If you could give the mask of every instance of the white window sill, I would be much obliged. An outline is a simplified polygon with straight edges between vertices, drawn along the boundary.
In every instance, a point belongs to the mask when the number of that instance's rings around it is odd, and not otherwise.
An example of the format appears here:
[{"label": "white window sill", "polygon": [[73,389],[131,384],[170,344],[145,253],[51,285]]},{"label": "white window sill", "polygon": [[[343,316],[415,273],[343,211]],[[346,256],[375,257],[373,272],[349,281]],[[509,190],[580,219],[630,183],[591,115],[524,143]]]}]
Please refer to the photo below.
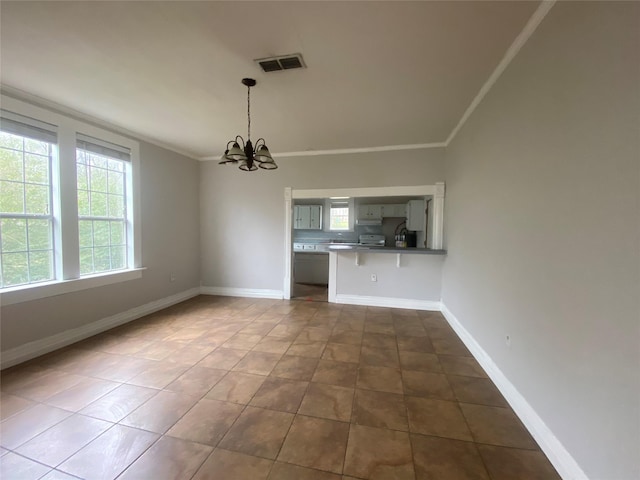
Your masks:
[{"label": "white window sill", "polygon": [[140,278],[142,277],[142,273],[146,268],[142,267],[120,271],[103,273],[80,278],[35,284],[26,285],[0,290],[0,305],[5,306],[53,296],[61,295],[83,290],[127,281]]}]

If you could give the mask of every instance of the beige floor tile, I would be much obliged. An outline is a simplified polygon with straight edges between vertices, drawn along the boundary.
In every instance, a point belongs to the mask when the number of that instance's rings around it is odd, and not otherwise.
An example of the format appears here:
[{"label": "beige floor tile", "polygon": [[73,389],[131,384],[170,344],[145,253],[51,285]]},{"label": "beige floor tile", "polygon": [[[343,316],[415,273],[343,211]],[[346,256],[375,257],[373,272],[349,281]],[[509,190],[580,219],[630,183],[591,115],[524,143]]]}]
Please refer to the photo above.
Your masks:
[{"label": "beige floor tile", "polygon": [[346,330],[348,331],[341,331],[332,334],[328,340],[330,343],[345,344],[359,346],[362,344],[363,334],[361,331]]},{"label": "beige floor tile", "polygon": [[344,474],[374,480],[411,480],[415,479],[411,446],[408,433],[359,425],[351,425],[349,435],[344,468]]},{"label": "beige floor tile", "polygon": [[251,351],[246,354],[232,369],[234,371],[259,375],[269,375],[282,356],[281,354]]},{"label": "beige floor tile", "polygon": [[38,480],[82,480],[78,478],[80,477],[76,477],[54,469],[55,470],[52,470],[47,474],[43,477],[42,477]]},{"label": "beige floor tile", "polygon": [[36,402],[29,400],[10,394],[2,392],[0,395],[0,420],[4,421],[6,419],[36,404]]},{"label": "beige floor tile", "polygon": [[323,342],[327,342],[331,336],[332,330],[328,328],[316,327],[305,327],[296,338],[294,343],[309,342],[314,342],[318,341]]},{"label": "beige floor tile", "polygon": [[460,406],[476,442],[502,446],[529,449],[539,449],[536,443],[520,421],[510,408],[494,407],[461,403]]},{"label": "beige floor tile", "polygon": [[431,337],[431,341],[434,348],[434,352],[438,354],[465,356],[472,356],[462,341],[454,336],[449,337],[437,338]]},{"label": "beige floor tile", "polygon": [[386,349],[363,346],[361,352],[360,359],[360,363],[365,365],[394,368],[399,368],[400,364],[397,349]]},{"label": "beige floor tile", "polygon": [[291,345],[291,341],[283,339],[276,337],[265,337],[251,350],[255,351],[271,353],[284,354],[288,349]]},{"label": "beige floor tile", "polygon": [[490,473],[493,480],[509,480],[520,478],[531,480],[560,480],[560,477],[551,464],[542,452],[538,451],[499,447],[487,445],[477,445],[480,453]]},{"label": "beige floor tile", "polygon": [[120,425],[115,425],[90,443],[58,467],[62,471],[82,478],[102,480],[112,479],[117,476],[134,461],[151,445],[158,439],[158,435],[148,432]]},{"label": "beige floor tile", "polygon": [[11,452],[2,457],[0,464],[0,478],[8,480],[35,479],[39,479],[50,470],[50,468],[41,464]]},{"label": "beige floor tile", "polygon": [[508,404],[500,392],[490,380],[486,378],[480,378],[465,376],[449,375],[448,380],[453,390],[456,397],[460,402],[493,406],[508,407]]},{"label": "beige floor tile", "polygon": [[296,413],[309,384],[307,382],[274,377],[268,377],[262,384],[251,400],[249,404],[255,407],[259,407],[286,412]]},{"label": "beige floor tile", "polygon": [[244,334],[238,333],[225,342],[222,346],[223,348],[245,350],[251,350],[263,337],[262,335],[250,334]]},{"label": "beige floor tile", "polygon": [[358,369],[357,388],[402,394],[403,392],[402,377],[399,369],[363,365]]},{"label": "beige floor tile", "polygon": [[397,338],[397,343],[399,351],[409,351],[425,353],[434,353],[433,346],[429,338],[425,336],[424,337],[406,336],[399,335]]},{"label": "beige floor tile", "polygon": [[310,416],[348,422],[351,418],[354,390],[353,388],[349,388],[315,383],[311,383],[299,408],[298,413]]},{"label": "beige floor tile", "polygon": [[205,344],[203,345],[192,342],[172,353],[166,360],[167,362],[172,363],[182,364],[190,367],[195,365],[208,355],[213,352],[217,345],[215,344]]},{"label": "beige floor tile", "polygon": [[243,409],[243,406],[231,403],[214,400],[202,399],[185,414],[172,428],[168,430],[167,435],[180,438],[191,441],[201,443],[215,447],[239,416]]},{"label": "beige floor tile", "polygon": [[395,330],[392,323],[381,323],[367,322],[364,327],[364,331],[367,333],[376,333],[390,335],[395,335]]},{"label": "beige floor tile", "polygon": [[444,400],[454,400],[456,399],[445,375],[420,371],[406,370],[402,370],[402,375],[404,391],[406,395],[438,398]]},{"label": "beige floor tile", "polygon": [[335,421],[297,415],[286,438],[277,460],[283,462],[335,473],[342,473],[343,466],[349,429],[349,424]]},{"label": "beige floor tile", "polygon": [[230,372],[214,386],[205,397],[205,398],[247,405],[253,396],[263,383],[266,377],[259,375],[248,374],[239,372]]},{"label": "beige floor tile", "polygon": [[219,448],[240,452],[249,455],[272,459],[276,458],[294,417],[293,414],[248,406],[219,444]]},{"label": "beige floor tile", "polygon": [[205,395],[215,384],[227,374],[225,370],[194,366],[188,370],[164,388],[167,390],[187,395],[200,396]]},{"label": "beige floor tile", "polygon": [[290,464],[279,462],[275,462],[269,475],[268,480],[340,480],[343,478],[340,475]]},{"label": "beige floor tile", "polygon": [[95,438],[114,425],[112,423],[76,414],[71,416],[40,434],[16,449],[16,452],[50,466],[55,467],[75,453]]},{"label": "beige floor tile", "polygon": [[357,389],[355,393],[352,423],[382,428],[407,431],[408,429],[408,421],[406,408],[403,395],[398,394],[365,390]]},{"label": "beige floor tile", "polygon": [[156,341],[135,353],[133,356],[146,359],[159,361],[168,358],[171,354],[184,347],[184,344],[179,342],[163,341]]},{"label": "beige floor tile", "polygon": [[170,428],[191,408],[197,403],[200,397],[186,395],[168,391],[160,391],[160,392],[120,421],[120,424],[145,430],[157,433],[164,433]]},{"label": "beige floor tile", "polygon": [[319,361],[317,358],[310,358],[291,355],[284,355],[276,365],[272,371],[271,376],[305,381],[309,381],[313,376]]},{"label": "beige floor tile", "polygon": [[229,349],[220,347],[201,360],[198,364],[198,366],[217,369],[230,370],[249,352],[246,350]]},{"label": "beige floor tile", "polygon": [[400,364],[402,369],[436,373],[442,373],[442,369],[437,355],[431,353],[427,353],[410,351],[400,351]]},{"label": "beige floor tile", "polygon": [[173,381],[185,372],[189,367],[182,364],[174,364],[167,362],[155,362],[155,364],[146,369],[126,382],[131,385],[135,385],[144,387],[160,389],[164,388]]},{"label": "beige floor tile", "polygon": [[40,404],[34,406],[14,415],[0,424],[0,445],[11,450],[26,442],[71,415],[72,413],[58,408]]},{"label": "beige floor tile", "polygon": [[354,387],[358,373],[358,365],[352,363],[338,362],[330,360],[320,360],[312,379],[313,382],[346,387]]},{"label": "beige floor tile", "polygon": [[64,409],[76,412],[113,390],[121,385],[120,383],[111,381],[92,378],[87,378],[73,386],[47,399],[44,403]]},{"label": "beige floor tile", "polygon": [[193,480],[266,480],[271,468],[273,461],[223,449],[217,448],[201,467],[193,478]]},{"label": "beige floor tile", "polygon": [[120,476],[117,480],[138,480],[143,479],[166,480],[189,480],[202,464],[213,450],[212,447],[171,437],[162,437],[139,458]]},{"label": "beige floor tile", "polygon": [[405,403],[407,407],[410,431],[416,433],[469,441],[474,441],[464,418],[457,403],[437,399],[413,397],[405,397]]},{"label": "beige floor tile", "polygon": [[321,358],[324,360],[328,360],[352,363],[360,363],[360,352],[361,348],[360,345],[350,345],[334,343],[327,343],[325,349]]},{"label": "beige floor tile", "polygon": [[273,328],[273,325],[266,323],[251,323],[239,331],[240,334],[259,335],[263,336],[268,334]]},{"label": "beige floor tile", "polygon": [[323,341],[297,342],[294,341],[285,354],[313,358],[320,358],[322,355],[327,342]]},{"label": "beige floor tile", "polygon": [[30,400],[41,402],[48,398],[61,392],[79,383],[88,377],[52,370],[17,389],[11,391],[11,393]]},{"label": "beige floor tile", "polygon": [[490,480],[482,460],[474,443],[456,440],[412,434],[411,437],[417,480]]},{"label": "beige floor tile", "polygon": [[466,357],[446,355],[438,355],[439,361],[443,369],[444,373],[452,375],[469,376],[483,378],[487,378],[487,375],[477,361],[471,357]]},{"label": "beige floor tile", "polygon": [[394,335],[374,333],[364,333],[362,345],[368,347],[384,349],[397,349],[396,337]]},{"label": "beige floor tile", "polygon": [[134,410],[158,393],[158,390],[132,385],[123,384],[82,409],[79,413],[96,418],[112,422],[118,422]]}]

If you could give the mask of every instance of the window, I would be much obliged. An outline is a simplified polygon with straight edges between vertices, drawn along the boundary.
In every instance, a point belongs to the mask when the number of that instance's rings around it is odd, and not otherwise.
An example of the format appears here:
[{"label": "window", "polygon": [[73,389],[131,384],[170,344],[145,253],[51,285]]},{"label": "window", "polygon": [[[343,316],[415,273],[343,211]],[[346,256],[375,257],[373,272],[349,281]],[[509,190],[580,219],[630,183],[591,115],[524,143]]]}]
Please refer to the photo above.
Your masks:
[{"label": "window", "polygon": [[126,207],[127,163],[129,159],[129,150],[84,136],[79,136],[76,149],[80,263],[80,275],[114,270],[127,268],[127,211]]},{"label": "window", "polygon": [[350,225],[349,218],[349,201],[331,201],[330,208],[330,223],[329,221],[331,231],[345,231],[349,230]]},{"label": "window", "polygon": [[45,125],[35,126],[16,120],[20,116],[4,114],[0,126],[0,255],[1,261],[0,288],[15,286],[52,280],[55,274],[54,261],[51,172],[52,159],[56,141],[55,128],[40,128]]},{"label": "window", "polygon": [[136,186],[139,178],[139,144],[133,140],[72,118],[3,95],[0,120],[0,285],[4,305],[110,284],[141,277],[140,253],[139,194]]}]

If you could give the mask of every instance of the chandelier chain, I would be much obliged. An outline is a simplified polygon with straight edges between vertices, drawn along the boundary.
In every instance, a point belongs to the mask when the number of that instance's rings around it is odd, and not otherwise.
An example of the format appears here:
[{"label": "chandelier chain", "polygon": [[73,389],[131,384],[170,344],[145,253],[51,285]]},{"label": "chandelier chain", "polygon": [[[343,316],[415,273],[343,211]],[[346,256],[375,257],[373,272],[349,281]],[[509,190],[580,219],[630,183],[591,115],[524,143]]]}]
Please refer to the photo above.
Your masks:
[{"label": "chandelier chain", "polygon": [[248,88],[247,97],[247,106],[248,126],[248,130],[247,139],[250,140],[250,130],[251,126],[250,109],[250,88],[248,85],[247,90]]}]

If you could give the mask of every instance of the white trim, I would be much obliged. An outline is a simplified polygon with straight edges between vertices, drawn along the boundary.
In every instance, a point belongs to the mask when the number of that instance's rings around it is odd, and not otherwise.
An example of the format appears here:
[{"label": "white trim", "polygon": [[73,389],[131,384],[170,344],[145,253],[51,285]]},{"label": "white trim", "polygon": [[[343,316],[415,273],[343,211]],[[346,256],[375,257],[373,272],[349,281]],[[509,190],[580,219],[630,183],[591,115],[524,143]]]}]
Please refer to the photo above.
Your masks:
[{"label": "white trim", "polygon": [[292,217],[293,213],[292,196],[292,191],[291,187],[285,187],[284,191],[285,205],[284,214],[285,212],[285,247],[284,251],[285,257],[285,273],[283,285],[283,299],[290,300],[293,288],[292,261],[293,254],[292,243],[293,232],[292,231]]},{"label": "white trim", "polygon": [[71,279],[52,282],[31,284],[10,288],[4,289],[0,291],[0,305],[5,306],[48,297],[66,294],[83,290],[127,281],[140,278],[142,277],[142,272],[147,268],[136,268],[127,270],[104,272],[106,273]]},{"label": "white trim", "polygon": [[[354,154],[363,153],[382,152],[410,150],[437,148],[442,148],[446,146],[446,142],[437,142],[433,143],[413,144],[391,145],[371,147],[348,148],[338,149],[316,150],[285,152],[272,152],[273,158],[300,157],[319,156],[330,155]],[[199,158],[200,161],[213,161],[220,160],[220,155],[215,156],[208,156]]]},{"label": "white trim", "polygon": [[40,107],[52,110],[60,114],[69,116],[77,120],[90,123],[101,128],[107,129],[113,132],[131,137],[136,140],[140,140],[195,160],[200,160],[194,153],[188,152],[143,135],[139,133],[73,109],[60,104],[7,85],[2,84],[0,87],[3,95],[7,95],[7,98],[13,98],[20,101],[28,102]]},{"label": "white trim", "polygon": [[196,287],[128,310],[64,332],[18,346],[1,354],[1,368],[7,368],[74,343],[110,329],[181,302],[200,294],[200,289]]},{"label": "white trim", "polygon": [[336,251],[329,251],[329,268],[328,291],[328,303],[336,303],[337,291],[337,259],[338,257]]},{"label": "white trim", "polygon": [[451,142],[486,95],[497,81],[520,50],[535,31],[544,18],[554,5],[557,0],[543,0],[528,21],[526,25],[507,50],[504,56],[463,114],[457,125],[453,129],[444,143],[447,148]]},{"label": "white trim", "polygon": [[480,364],[511,406],[563,479],[568,480],[588,480],[587,476],[575,460],[532,407],[503,373],[488,354],[464,327],[451,311],[442,303],[442,312],[445,318]]},{"label": "white trim", "polygon": [[305,199],[339,197],[374,197],[397,196],[414,196],[435,195],[437,187],[436,185],[420,185],[416,186],[399,186],[377,187],[343,188],[311,189],[292,189],[292,199]]},{"label": "white trim", "polygon": [[200,293],[204,295],[233,296],[232,297],[260,298],[279,299],[284,299],[284,292],[279,290],[263,289],[238,288],[232,287],[220,287],[202,286],[200,289]]},{"label": "white trim", "polygon": [[436,311],[441,311],[441,302],[435,301],[386,297],[367,296],[355,295],[337,294],[335,297],[335,303],[368,306],[395,308]]}]

